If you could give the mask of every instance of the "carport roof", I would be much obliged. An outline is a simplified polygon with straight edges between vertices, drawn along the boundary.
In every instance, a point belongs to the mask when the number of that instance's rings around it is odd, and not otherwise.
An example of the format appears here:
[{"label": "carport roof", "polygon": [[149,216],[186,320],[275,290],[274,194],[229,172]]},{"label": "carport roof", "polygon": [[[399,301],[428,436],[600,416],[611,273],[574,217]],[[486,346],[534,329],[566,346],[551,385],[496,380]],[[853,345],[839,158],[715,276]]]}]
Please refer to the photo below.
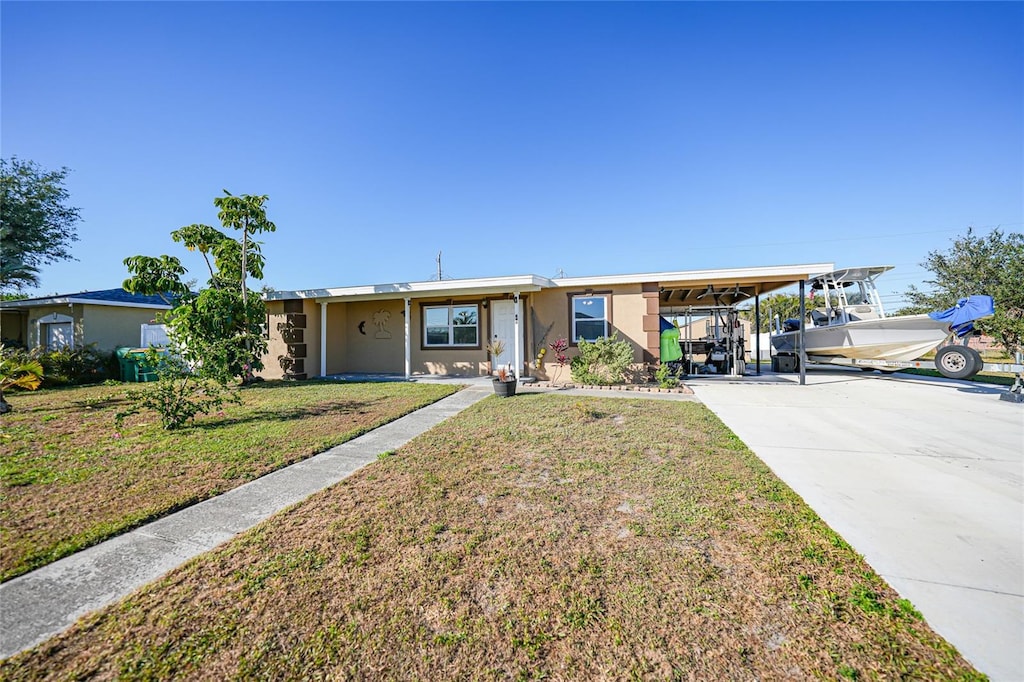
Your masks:
[{"label": "carport roof", "polygon": [[772,292],[811,278],[818,274],[834,269],[834,263],[817,263],[811,264],[697,271],[682,273],[660,273],[669,276],[658,278],[661,307],[678,307],[720,305],[735,305],[757,296]]},{"label": "carport roof", "polygon": [[405,282],[371,285],[269,292],[266,296],[267,301],[279,300],[312,299],[320,303],[363,300],[499,294],[518,292],[523,293],[552,288],[590,288],[628,284],[657,286],[664,306],[708,305],[716,302],[730,305],[751,297],[780,289],[834,268],[834,263],[806,264],[722,269],[625,274],[554,279],[536,275],[522,275],[434,281]]}]

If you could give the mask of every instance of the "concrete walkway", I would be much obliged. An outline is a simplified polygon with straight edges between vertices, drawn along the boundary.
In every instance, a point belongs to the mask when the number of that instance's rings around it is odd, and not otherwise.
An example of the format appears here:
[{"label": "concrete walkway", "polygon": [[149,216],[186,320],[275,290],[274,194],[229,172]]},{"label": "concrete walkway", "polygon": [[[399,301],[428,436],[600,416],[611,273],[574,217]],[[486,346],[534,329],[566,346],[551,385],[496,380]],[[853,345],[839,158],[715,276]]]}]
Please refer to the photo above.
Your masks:
[{"label": "concrete walkway", "polygon": [[766,375],[762,381],[697,379],[686,382],[699,398],[835,530],[845,538],[894,589],[914,604],[931,626],[992,680],[1024,681],[1024,415],[1024,405],[998,400],[1003,388],[949,380],[831,370],[811,370],[806,387],[797,385],[794,375]]},{"label": "concrete walkway", "polygon": [[337,482],[376,459],[380,453],[391,451],[492,393],[490,383],[472,382],[468,388],[318,455],[262,477],[219,496],[190,507],[0,585],[0,658],[5,658],[33,646],[65,630],[81,616],[117,600],[194,557],[212,549],[276,513]]}]

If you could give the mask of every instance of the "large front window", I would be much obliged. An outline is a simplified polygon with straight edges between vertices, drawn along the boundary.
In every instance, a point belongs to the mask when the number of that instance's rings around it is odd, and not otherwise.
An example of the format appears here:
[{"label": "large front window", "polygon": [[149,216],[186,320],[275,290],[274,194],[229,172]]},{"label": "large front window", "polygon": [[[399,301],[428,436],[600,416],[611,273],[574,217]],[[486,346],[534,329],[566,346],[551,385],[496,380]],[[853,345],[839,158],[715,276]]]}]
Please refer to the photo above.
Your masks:
[{"label": "large front window", "polygon": [[584,295],[572,297],[572,331],[573,343],[581,340],[592,341],[608,335],[608,323],[607,296]]},{"label": "large front window", "polygon": [[428,347],[454,346],[459,347],[479,347],[479,337],[478,308],[476,304],[464,305],[424,306],[424,345]]}]

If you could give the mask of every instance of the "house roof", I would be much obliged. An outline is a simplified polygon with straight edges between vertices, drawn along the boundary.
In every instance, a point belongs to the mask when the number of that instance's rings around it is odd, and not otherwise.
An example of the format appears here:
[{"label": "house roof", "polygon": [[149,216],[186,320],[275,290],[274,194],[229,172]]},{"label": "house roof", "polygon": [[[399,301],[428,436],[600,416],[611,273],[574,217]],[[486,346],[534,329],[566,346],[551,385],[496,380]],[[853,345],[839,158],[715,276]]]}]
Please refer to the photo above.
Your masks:
[{"label": "house roof", "polygon": [[159,295],[149,295],[133,294],[121,288],[96,291],[89,291],[66,294],[57,294],[48,296],[0,302],[0,309],[12,309],[65,304],[85,304],[128,307],[169,309],[171,307]]},{"label": "house roof", "polygon": [[550,288],[588,288],[628,284],[658,284],[663,305],[690,305],[709,304],[711,300],[703,300],[710,292],[720,298],[726,295],[726,289],[736,292],[731,301],[776,290],[835,268],[833,263],[806,264],[710,270],[678,271],[561,278],[554,279],[532,274],[481,278],[396,283],[272,292],[265,295],[267,300],[312,299],[320,303],[365,300],[532,292]]}]

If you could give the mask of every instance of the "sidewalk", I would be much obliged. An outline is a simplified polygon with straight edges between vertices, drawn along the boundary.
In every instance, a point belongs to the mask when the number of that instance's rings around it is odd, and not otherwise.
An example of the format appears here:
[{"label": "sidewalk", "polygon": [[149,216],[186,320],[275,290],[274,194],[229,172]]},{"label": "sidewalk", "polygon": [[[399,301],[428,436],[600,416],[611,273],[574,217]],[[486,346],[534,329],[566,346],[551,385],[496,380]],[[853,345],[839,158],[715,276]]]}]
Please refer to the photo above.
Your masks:
[{"label": "sidewalk", "polygon": [[44,641],[71,626],[80,616],[105,606],[189,560],[225,542],[276,513],[337,482],[377,459],[378,455],[395,449],[492,393],[489,385],[476,384],[325,452],[262,477],[219,496],[190,507],[0,585],[0,659],[8,657]]}]

